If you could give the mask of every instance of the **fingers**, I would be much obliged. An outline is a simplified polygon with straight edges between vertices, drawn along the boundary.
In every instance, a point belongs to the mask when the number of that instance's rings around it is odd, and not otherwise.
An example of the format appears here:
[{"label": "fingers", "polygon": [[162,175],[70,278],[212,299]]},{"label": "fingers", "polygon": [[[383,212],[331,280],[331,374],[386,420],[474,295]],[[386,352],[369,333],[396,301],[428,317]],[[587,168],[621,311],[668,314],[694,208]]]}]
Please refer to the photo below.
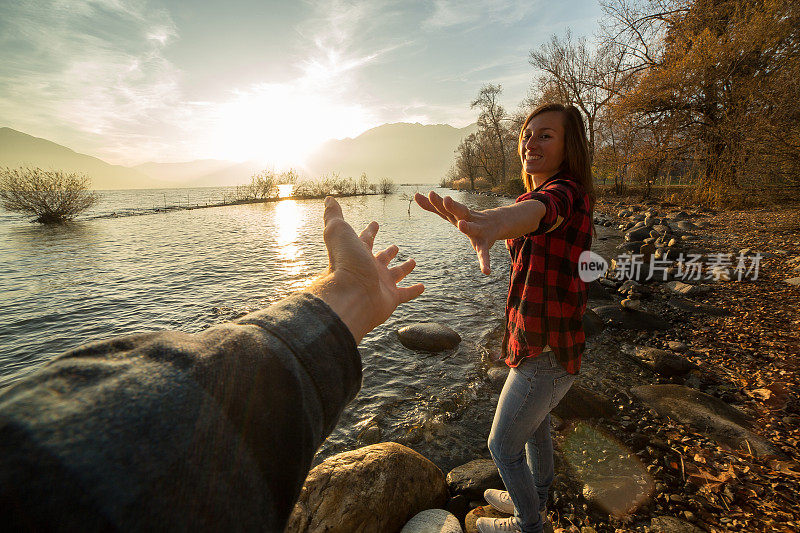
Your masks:
[{"label": "fingers", "polygon": [[324,225],[327,226],[332,219],[338,218],[343,219],[343,214],[340,206],[336,200],[332,197],[329,196],[325,198],[324,203],[325,208],[324,210],[323,217]]},{"label": "fingers", "polygon": [[379,262],[385,266],[387,265],[395,258],[399,251],[399,248],[395,245],[391,245],[384,250],[375,255],[375,257]]},{"label": "fingers", "polygon": [[488,248],[483,247],[478,250],[478,257],[481,270],[483,274],[488,275],[491,273],[490,265],[489,250]]},{"label": "fingers", "polygon": [[[414,197],[416,202],[419,206],[425,210],[436,214],[445,220],[449,222],[450,220],[435,207],[428,198],[423,195],[417,192]],[[434,192],[430,194],[435,194]]]},{"label": "fingers", "polygon": [[446,196],[443,201],[443,205],[448,212],[453,214],[459,220],[463,219],[467,219],[471,218],[471,213],[469,209],[464,205],[454,200],[450,196]]},{"label": "fingers", "polygon": [[424,290],[424,286],[422,283],[418,283],[409,287],[398,288],[399,303],[405,303],[417,297],[422,294]]},{"label": "fingers", "polygon": [[389,271],[393,278],[395,284],[399,282],[411,272],[415,268],[416,264],[414,258],[407,260],[401,264],[396,266],[392,267]]},{"label": "fingers", "polygon": [[448,211],[445,207],[442,199],[439,195],[432,191],[429,194],[429,200],[440,216],[455,225],[457,221],[453,214]]},{"label": "fingers", "polygon": [[372,221],[361,233],[359,236],[360,240],[364,242],[368,250],[372,251],[375,237],[378,231],[379,227],[378,222]]}]

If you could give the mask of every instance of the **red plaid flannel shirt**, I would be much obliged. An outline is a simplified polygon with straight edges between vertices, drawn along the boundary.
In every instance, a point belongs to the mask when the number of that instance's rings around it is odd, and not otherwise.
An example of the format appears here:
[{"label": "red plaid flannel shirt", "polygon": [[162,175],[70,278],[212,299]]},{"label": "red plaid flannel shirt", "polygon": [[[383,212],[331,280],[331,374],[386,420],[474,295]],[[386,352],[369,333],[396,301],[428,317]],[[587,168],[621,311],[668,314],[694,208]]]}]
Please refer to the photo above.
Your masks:
[{"label": "red plaid flannel shirt", "polygon": [[506,328],[502,352],[508,365],[515,368],[525,357],[537,357],[548,345],[568,373],[578,374],[585,341],[582,320],[586,305],[588,289],[579,276],[578,265],[580,253],[591,248],[593,221],[591,215],[589,198],[581,184],[560,172],[532,191],[517,197],[517,202],[535,199],[546,205],[546,213],[535,231],[506,242],[512,258],[509,292],[506,309]]}]

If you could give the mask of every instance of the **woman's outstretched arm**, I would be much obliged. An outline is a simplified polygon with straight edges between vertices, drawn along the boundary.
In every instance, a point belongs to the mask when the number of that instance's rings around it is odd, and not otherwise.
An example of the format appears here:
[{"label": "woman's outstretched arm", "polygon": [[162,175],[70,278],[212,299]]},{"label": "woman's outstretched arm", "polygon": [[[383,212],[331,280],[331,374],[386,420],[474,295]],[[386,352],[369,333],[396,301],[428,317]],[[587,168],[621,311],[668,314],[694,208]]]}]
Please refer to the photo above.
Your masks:
[{"label": "woman's outstretched arm", "polygon": [[546,206],[541,202],[533,199],[501,207],[479,211],[472,210],[448,196],[444,198],[432,191],[427,198],[418,192],[415,196],[416,203],[422,208],[436,214],[455,225],[460,231],[469,237],[471,243],[477,254],[481,270],[485,274],[490,274],[489,250],[496,240],[515,238],[535,231],[546,213]]}]

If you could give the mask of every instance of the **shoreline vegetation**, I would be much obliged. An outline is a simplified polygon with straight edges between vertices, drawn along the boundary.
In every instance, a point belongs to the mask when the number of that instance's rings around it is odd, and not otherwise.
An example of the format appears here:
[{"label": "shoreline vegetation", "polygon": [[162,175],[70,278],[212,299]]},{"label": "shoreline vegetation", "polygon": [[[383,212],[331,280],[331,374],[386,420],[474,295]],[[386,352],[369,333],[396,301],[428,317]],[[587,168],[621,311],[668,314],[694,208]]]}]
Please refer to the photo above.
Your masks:
[{"label": "shoreline vegetation", "polygon": [[[32,217],[31,222],[46,224],[64,224],[100,202],[102,197],[95,191],[90,190],[90,177],[84,174],[25,167],[0,169],[0,205],[7,210]],[[382,176],[377,183],[370,182],[365,172],[357,180],[351,177],[343,178],[336,172],[317,179],[302,178],[296,171],[291,170],[281,173],[265,170],[251,177],[250,183],[236,186],[231,196],[223,195],[223,200],[219,202],[191,205],[187,197],[187,205],[165,205],[142,212],[128,212],[125,216],[150,214],[163,212],[271,202],[287,199],[320,199],[327,196],[342,197],[369,195],[386,195],[396,193],[397,185],[390,179]],[[113,212],[90,218],[115,218],[123,215]]]},{"label": "shoreline vegetation", "polygon": [[656,1],[639,3],[622,0],[601,1],[604,12],[594,39],[574,38],[568,30],[529,52],[528,62],[537,71],[530,93],[513,111],[501,106],[502,86],[489,84],[482,87],[470,107],[478,111],[477,131],[463,139],[456,149],[455,161],[441,185],[462,190],[520,191],[521,164],[516,150],[519,132],[528,112],[545,103],[571,104],[581,111],[587,127],[592,172],[600,187],[621,195],[632,189],[649,196],[657,189],[671,191],[672,200],[714,208],[751,207],[800,198],[800,131],[797,127],[797,81],[800,77],[800,8],[795,0],[688,2]]}]

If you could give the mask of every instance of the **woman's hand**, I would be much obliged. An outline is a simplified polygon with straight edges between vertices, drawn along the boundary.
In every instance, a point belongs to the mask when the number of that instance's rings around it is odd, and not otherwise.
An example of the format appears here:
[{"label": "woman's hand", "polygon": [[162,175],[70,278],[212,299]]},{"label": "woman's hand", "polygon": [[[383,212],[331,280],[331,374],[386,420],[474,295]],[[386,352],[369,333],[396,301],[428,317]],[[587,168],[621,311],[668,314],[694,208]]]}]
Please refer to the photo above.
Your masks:
[{"label": "woman's hand", "polygon": [[494,243],[500,236],[500,223],[494,210],[478,211],[473,210],[447,196],[443,199],[434,192],[430,192],[428,198],[418,192],[415,196],[415,200],[421,208],[436,214],[453,224],[463,233],[469,237],[471,243],[477,254],[481,270],[486,275],[490,275],[490,266],[489,251]]},{"label": "woman's hand", "polygon": [[411,259],[390,268],[389,263],[397,256],[398,248],[395,244],[374,255],[372,251],[375,237],[378,231],[378,222],[371,222],[357,237],[351,226],[344,220],[341,208],[335,198],[327,197],[325,201],[323,238],[328,251],[329,269],[309,289],[310,293],[317,295],[337,313],[353,334],[357,343],[371,330],[385,321],[399,305],[417,297],[423,292],[424,286],[420,283],[407,287],[397,287],[398,283],[415,268],[415,261]]}]

